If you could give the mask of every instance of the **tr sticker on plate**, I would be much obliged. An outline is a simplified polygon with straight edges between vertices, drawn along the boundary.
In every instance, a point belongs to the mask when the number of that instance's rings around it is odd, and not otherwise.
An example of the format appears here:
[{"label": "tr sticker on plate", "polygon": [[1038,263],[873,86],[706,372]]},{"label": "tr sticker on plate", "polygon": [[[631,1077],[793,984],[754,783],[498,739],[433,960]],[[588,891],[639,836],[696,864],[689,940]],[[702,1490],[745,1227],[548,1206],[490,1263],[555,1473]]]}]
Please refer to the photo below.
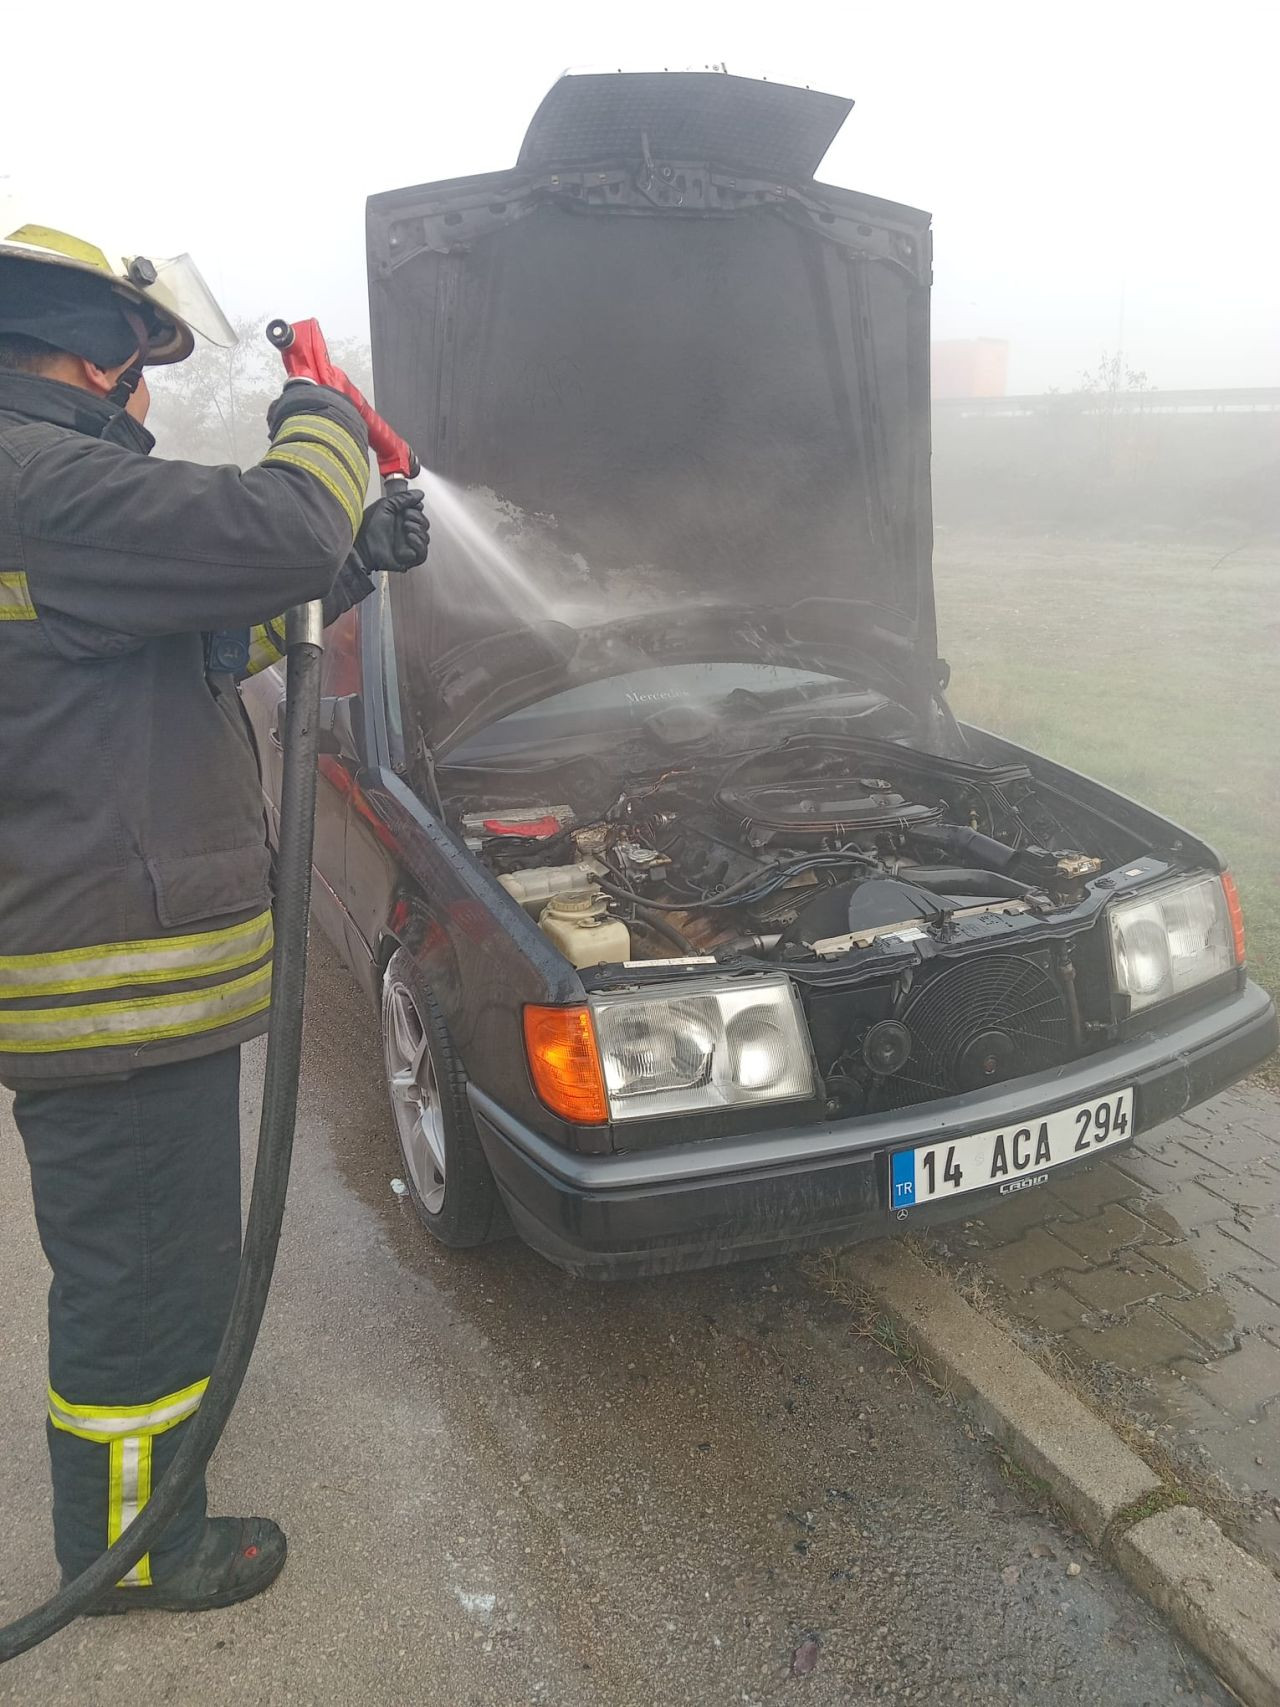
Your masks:
[{"label": "tr sticker on plate", "polygon": [[901,1216],[913,1208],[970,1191],[995,1188],[1003,1196],[1042,1182],[1051,1169],[1096,1154],[1099,1150],[1125,1142],[1131,1135],[1133,1092],[1128,1088],[1021,1124],[991,1130],[892,1154],[890,1160],[890,1209]]}]

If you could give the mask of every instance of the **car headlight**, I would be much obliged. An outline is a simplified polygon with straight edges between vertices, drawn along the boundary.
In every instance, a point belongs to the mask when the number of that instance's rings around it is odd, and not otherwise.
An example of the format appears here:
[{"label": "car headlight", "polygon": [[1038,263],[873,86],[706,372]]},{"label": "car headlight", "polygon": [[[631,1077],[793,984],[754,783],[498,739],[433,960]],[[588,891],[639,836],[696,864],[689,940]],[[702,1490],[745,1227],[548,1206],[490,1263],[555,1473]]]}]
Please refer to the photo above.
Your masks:
[{"label": "car headlight", "polygon": [[780,978],[713,988],[688,984],[668,986],[660,995],[600,994],[590,1000],[611,1118],[624,1120],[767,1102],[808,1099],[816,1093],[816,1074],[806,1027],[796,992],[788,979]]},{"label": "car headlight", "polygon": [[1109,911],[1113,978],[1117,991],[1129,997],[1131,1013],[1175,997],[1236,968],[1243,960],[1242,932],[1230,906],[1224,879],[1206,874],[1153,894],[1113,903]]}]

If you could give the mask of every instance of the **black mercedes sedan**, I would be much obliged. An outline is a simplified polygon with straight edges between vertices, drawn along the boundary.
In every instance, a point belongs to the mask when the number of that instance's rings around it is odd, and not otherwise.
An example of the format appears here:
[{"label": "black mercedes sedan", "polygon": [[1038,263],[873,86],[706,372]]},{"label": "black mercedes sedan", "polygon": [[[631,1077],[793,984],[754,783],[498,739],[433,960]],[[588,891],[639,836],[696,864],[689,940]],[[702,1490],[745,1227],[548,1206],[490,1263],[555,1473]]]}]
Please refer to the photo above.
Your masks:
[{"label": "black mercedes sedan", "polygon": [[[368,205],[368,251],[377,405],[421,454],[434,547],[427,570],[395,579],[329,633],[313,912],[380,1009],[387,1088],[415,1209],[446,1245],[471,1246],[511,1230],[574,1273],[624,1277],[879,1235],[1044,1186],[1247,1074],[1277,1046],[1274,1004],[1246,975],[1242,913],[1224,862],[1198,836],[1102,786],[952,716],[934,618],[929,479],[929,216],[813,179],[850,103],[829,95],[713,73],[564,77],[534,115],[515,169],[378,195]],[[273,670],[245,688],[274,801],[284,677]]]}]

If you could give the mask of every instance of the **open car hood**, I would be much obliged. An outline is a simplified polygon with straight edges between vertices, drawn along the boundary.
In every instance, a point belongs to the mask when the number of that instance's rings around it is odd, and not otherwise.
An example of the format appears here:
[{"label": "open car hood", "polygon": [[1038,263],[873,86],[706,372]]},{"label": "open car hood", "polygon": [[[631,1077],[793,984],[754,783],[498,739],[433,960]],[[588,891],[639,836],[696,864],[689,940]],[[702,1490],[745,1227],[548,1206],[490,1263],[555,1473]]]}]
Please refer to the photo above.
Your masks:
[{"label": "open car hood", "polygon": [[423,740],[438,751],[481,721],[556,689],[555,658],[565,660],[564,683],[595,669],[601,634],[617,632],[634,668],[639,635],[649,634],[649,662],[689,655],[675,610],[714,647],[718,612],[729,657],[759,611],[783,613],[773,630],[785,644],[787,608],[828,609],[862,655],[878,646],[927,693],[937,674],[928,475],[929,216],[914,209],[815,183],[812,175],[852,104],[829,94],[707,73],[563,77],[533,117],[516,169],[378,195],[367,206],[374,370],[379,408],[417,449],[425,466],[434,545],[424,574],[394,578],[395,630]]}]

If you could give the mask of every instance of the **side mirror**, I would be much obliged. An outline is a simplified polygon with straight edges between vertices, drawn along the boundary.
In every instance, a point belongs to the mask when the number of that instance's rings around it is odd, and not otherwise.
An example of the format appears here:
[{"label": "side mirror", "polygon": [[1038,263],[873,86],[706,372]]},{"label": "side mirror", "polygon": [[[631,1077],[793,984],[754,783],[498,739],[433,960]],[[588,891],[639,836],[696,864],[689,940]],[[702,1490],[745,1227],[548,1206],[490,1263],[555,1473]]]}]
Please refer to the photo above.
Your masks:
[{"label": "side mirror", "polygon": [[337,696],[322,696],[320,703],[320,721],[318,747],[320,753],[342,758],[357,764],[365,762],[361,695],[356,694]]}]

